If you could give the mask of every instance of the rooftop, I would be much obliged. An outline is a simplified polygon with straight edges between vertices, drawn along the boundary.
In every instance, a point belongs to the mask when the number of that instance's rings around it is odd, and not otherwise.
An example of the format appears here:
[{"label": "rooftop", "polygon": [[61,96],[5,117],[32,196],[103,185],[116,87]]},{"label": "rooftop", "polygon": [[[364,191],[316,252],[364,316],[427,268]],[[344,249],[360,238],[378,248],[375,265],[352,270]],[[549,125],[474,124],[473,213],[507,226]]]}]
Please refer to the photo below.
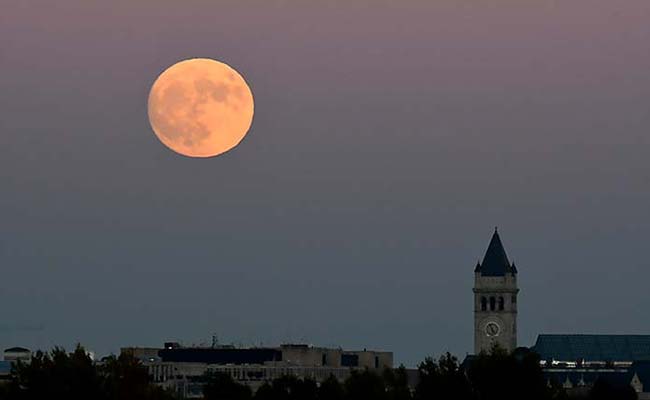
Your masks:
[{"label": "rooftop", "polygon": [[482,263],[478,263],[476,267],[475,272],[481,273],[482,276],[503,276],[507,274],[513,274],[517,273],[516,267],[509,261],[497,230],[496,228],[495,231],[490,242]]},{"label": "rooftop", "polygon": [[542,360],[574,361],[583,360],[588,361],[621,362],[650,361],[650,335],[610,335],[576,334],[543,334],[538,336],[536,343],[531,349],[539,354]]},{"label": "rooftop", "polygon": [[13,348],[8,348],[3,351],[6,353],[25,353],[30,352],[30,350],[22,347],[11,347]]}]

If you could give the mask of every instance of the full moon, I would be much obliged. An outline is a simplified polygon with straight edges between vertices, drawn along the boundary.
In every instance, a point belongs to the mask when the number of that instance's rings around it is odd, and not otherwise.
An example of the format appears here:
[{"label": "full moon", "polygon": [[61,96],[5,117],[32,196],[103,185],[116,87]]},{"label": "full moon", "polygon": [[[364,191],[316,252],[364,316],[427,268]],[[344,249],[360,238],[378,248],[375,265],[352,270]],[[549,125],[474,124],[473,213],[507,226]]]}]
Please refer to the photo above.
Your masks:
[{"label": "full moon", "polygon": [[161,142],[175,152],[190,157],[213,157],[226,152],[239,144],[250,128],[254,112],[254,102],[252,92],[243,77],[235,70],[226,64],[210,59],[198,58],[178,62],[161,73],[152,86],[148,100],[148,115],[152,129]]}]

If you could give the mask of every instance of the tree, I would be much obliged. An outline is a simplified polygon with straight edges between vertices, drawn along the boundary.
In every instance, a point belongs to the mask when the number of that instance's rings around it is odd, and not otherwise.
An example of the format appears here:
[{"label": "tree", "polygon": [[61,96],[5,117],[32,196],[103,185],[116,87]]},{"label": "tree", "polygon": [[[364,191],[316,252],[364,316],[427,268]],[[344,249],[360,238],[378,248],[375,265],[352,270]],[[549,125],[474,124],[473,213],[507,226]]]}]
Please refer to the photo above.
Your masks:
[{"label": "tree", "polygon": [[205,376],[206,383],[203,388],[204,400],[248,400],[252,398],[252,394],[249,387],[235,382],[230,375],[219,372],[208,372]]},{"label": "tree", "polygon": [[272,385],[267,382],[260,386],[255,393],[254,398],[256,400],[271,400],[275,399]]},{"label": "tree", "polygon": [[17,362],[11,371],[8,399],[31,400],[53,398],[71,400],[100,399],[102,395],[101,379],[92,361],[83,348],[78,345],[74,352],[69,355],[63,348],[54,348],[49,355],[40,351],[33,355],[30,363]]},{"label": "tree", "polygon": [[424,362],[418,367],[419,381],[416,387],[415,396],[415,400],[444,399],[464,400],[472,398],[472,390],[470,383],[461,369],[457,359],[448,352],[436,361],[430,357],[426,358]]},{"label": "tree", "polygon": [[102,386],[104,398],[118,400],[162,400],[174,398],[171,394],[156,386],[151,384],[148,372],[138,359],[129,354],[122,354],[118,357],[112,356],[108,357],[98,369],[103,379],[103,384]]},{"label": "tree", "polygon": [[334,376],[330,375],[326,380],[322,382],[317,392],[317,400],[344,400],[345,395],[343,387],[339,381]]},{"label": "tree", "polygon": [[276,379],[270,384],[266,384],[259,388],[255,395],[255,400],[316,400],[318,388],[315,382],[310,379],[303,379],[293,376],[287,375]]},{"label": "tree", "polygon": [[545,381],[540,364],[538,355],[525,349],[520,349],[512,354],[496,345],[490,353],[481,352],[469,365],[467,373],[475,395],[482,400],[518,400],[524,398],[531,400],[543,400],[551,398],[551,392]]},{"label": "tree", "polygon": [[39,351],[34,354],[29,363],[17,362],[12,369],[9,382],[2,398],[9,400],[40,400],[44,399],[85,400],[161,400],[173,399],[172,395],[151,384],[147,371],[138,360],[130,356],[110,357],[101,365],[97,365],[79,344],[73,353],[67,353],[63,348],[55,348],[49,354]]},{"label": "tree", "polygon": [[408,376],[405,368],[402,364],[398,369],[384,369],[383,378],[386,389],[386,392],[388,400],[411,400],[411,392],[409,387]]},{"label": "tree", "polygon": [[345,390],[345,398],[348,400],[387,400],[388,398],[385,383],[381,376],[368,370],[362,371],[353,371],[344,384]]}]

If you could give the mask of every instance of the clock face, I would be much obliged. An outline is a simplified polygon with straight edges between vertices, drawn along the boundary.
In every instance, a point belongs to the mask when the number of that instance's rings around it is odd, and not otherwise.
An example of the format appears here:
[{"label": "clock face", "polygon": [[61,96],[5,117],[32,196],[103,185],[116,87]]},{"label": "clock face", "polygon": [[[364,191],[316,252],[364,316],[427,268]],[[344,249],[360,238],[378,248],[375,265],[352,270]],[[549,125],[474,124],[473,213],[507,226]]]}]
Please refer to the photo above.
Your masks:
[{"label": "clock face", "polygon": [[487,336],[492,337],[498,336],[500,332],[500,326],[495,322],[489,322],[485,327],[485,332]]}]

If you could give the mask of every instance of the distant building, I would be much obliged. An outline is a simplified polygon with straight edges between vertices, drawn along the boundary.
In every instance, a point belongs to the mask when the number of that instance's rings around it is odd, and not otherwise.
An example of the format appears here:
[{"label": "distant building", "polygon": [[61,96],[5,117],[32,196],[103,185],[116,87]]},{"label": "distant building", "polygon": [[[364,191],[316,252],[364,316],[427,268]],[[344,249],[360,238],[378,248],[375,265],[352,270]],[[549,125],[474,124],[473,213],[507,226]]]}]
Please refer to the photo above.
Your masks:
[{"label": "distant building", "polygon": [[389,352],[363,350],[359,351],[349,351],[333,348],[315,347],[303,344],[286,344],[279,347],[237,348],[233,346],[218,346],[206,348],[183,347],[175,343],[166,343],[164,347],[159,349],[147,348],[122,348],[121,352],[131,354],[140,359],[148,369],[152,381],[163,387],[170,389],[183,398],[197,398],[202,396],[203,377],[206,372],[222,372],[228,374],[236,381],[256,389],[264,383],[285,375],[291,375],[303,378],[309,378],[321,383],[332,375],[341,381],[347,378],[354,369],[366,369],[379,371],[393,367],[393,354]]},{"label": "distant building", "polygon": [[561,385],[570,393],[578,394],[588,391],[596,381],[601,380],[613,385],[629,385],[637,392],[640,400],[650,399],[650,335],[603,335],[581,334],[544,334],[538,336],[536,343],[531,349],[539,355],[545,376],[549,383],[553,382]]},{"label": "distant building", "polygon": [[161,350],[160,348],[142,347],[130,347],[126,348],[122,348],[121,351],[122,354],[128,354],[139,360],[144,363],[161,361],[159,354]]},{"label": "distant building", "polygon": [[3,353],[4,361],[0,361],[0,382],[7,381],[10,377],[11,370],[14,363],[18,361],[27,362],[31,361],[32,352],[28,349],[20,347],[13,347],[5,349]]},{"label": "distant building", "polygon": [[543,365],[590,366],[606,365],[615,366],[628,366],[637,361],[650,361],[650,335],[605,335],[583,334],[540,334],[535,344],[531,349],[541,356]]},{"label": "distant building", "polygon": [[14,362],[19,360],[22,361],[27,362],[31,360],[32,352],[28,349],[20,347],[13,347],[4,350],[4,361]]}]

